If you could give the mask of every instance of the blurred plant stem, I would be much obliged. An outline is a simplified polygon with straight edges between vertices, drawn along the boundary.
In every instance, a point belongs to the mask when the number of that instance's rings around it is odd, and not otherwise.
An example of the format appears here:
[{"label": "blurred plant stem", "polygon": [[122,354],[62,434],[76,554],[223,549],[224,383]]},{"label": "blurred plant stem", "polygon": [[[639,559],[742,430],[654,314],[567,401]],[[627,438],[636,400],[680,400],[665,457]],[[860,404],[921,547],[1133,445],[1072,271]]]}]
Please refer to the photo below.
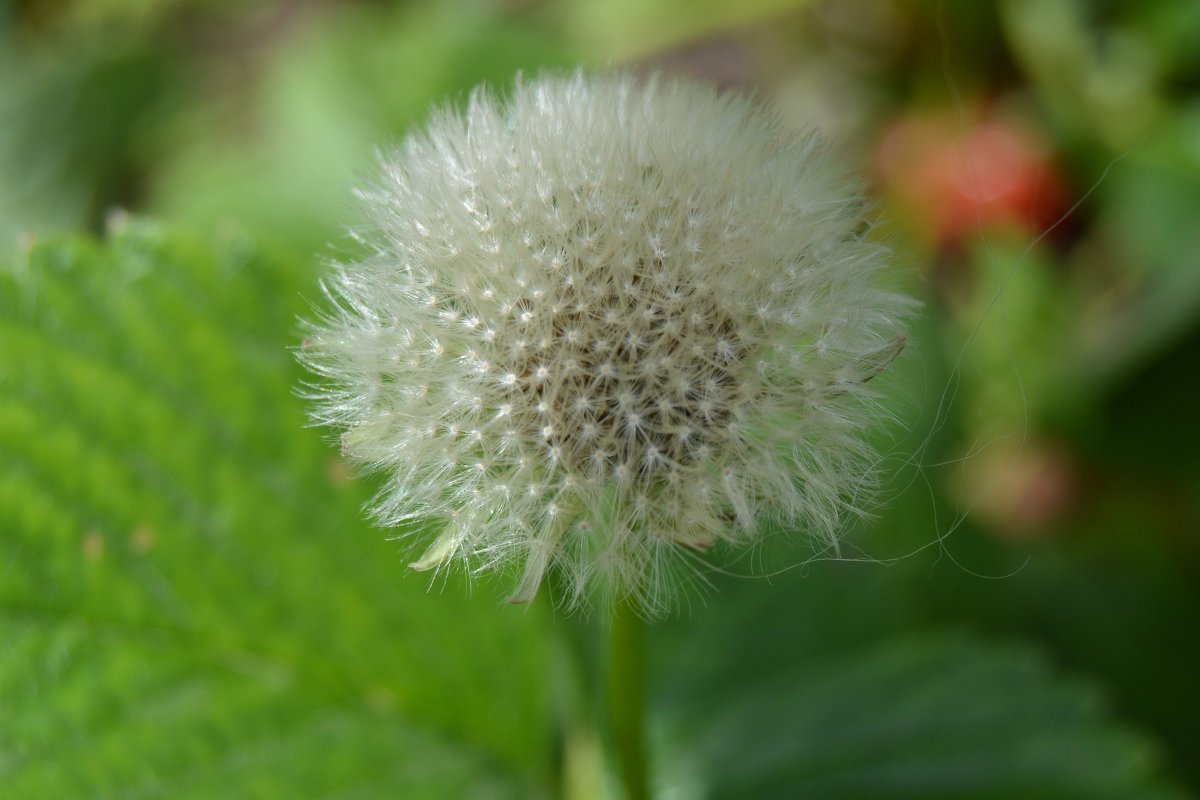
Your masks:
[{"label": "blurred plant stem", "polygon": [[550,599],[552,592],[540,592],[534,601],[544,604],[552,624],[554,697],[555,720],[558,734],[552,765],[552,780],[562,800],[605,800],[605,756],[600,728],[597,721],[598,669],[592,629],[577,618],[563,616]]},{"label": "blurred plant stem", "polygon": [[638,611],[622,600],[615,607],[608,632],[607,665],[605,684],[605,704],[619,774],[629,800],[649,800],[650,794],[645,739],[646,672],[645,665],[645,624]]},{"label": "blurred plant stem", "polygon": [[564,800],[604,800],[605,768],[603,746],[596,724],[590,689],[592,684],[587,666],[586,654],[580,644],[577,629],[570,625],[570,620],[555,619],[559,635],[557,703],[559,719],[559,739],[555,766],[555,781]]},{"label": "blurred plant stem", "polygon": [[612,611],[607,624],[593,625],[577,616],[562,616],[560,610],[552,609],[557,642],[555,671],[559,734],[555,781],[564,800],[614,800],[612,777],[618,777],[625,800],[648,800],[650,795],[645,736],[646,680],[645,653],[645,624],[635,608],[622,601]]}]

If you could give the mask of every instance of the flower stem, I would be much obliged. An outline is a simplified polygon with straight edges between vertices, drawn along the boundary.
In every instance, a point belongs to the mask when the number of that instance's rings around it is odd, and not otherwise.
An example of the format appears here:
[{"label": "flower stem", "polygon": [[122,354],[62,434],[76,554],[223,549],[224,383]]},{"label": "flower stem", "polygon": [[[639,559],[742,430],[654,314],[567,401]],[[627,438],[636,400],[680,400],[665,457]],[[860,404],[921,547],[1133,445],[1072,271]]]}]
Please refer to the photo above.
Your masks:
[{"label": "flower stem", "polygon": [[600,731],[595,719],[596,670],[588,668],[591,660],[584,629],[570,620],[555,615],[546,592],[541,595],[554,622],[554,668],[558,732],[557,750],[553,773],[562,800],[604,800],[605,753]]},{"label": "flower stem", "polygon": [[606,688],[610,730],[614,746],[619,774],[629,800],[650,800],[649,773],[646,755],[645,736],[645,626],[637,611],[624,601],[614,608],[608,640]]}]

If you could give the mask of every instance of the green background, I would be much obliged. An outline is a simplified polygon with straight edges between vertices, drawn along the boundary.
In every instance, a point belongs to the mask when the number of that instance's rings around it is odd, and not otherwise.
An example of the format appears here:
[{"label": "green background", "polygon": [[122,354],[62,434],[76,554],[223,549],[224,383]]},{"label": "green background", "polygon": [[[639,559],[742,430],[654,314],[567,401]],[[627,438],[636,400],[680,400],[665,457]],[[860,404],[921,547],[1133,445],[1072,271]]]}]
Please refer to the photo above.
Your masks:
[{"label": "green background", "polygon": [[753,552],[715,554],[710,589],[688,596],[679,614],[650,626],[650,728],[656,792],[663,798],[1179,798],[1200,790],[1200,636],[1200,419],[1195,398],[1200,332],[1200,10],[1193,2],[911,3],[451,0],[424,3],[63,1],[0,3],[0,797],[13,798],[619,797],[595,714],[600,625],[555,614],[549,603],[505,607],[505,577],[428,581],[404,568],[411,550],[361,520],[374,480],[353,476],[324,432],[307,428],[293,351],[329,259],[354,251],[346,231],[362,221],[350,191],[371,172],[376,151],[482,80],[503,88],[517,72],[588,65],[674,70],[754,91],[798,128],[824,129],[860,167],[897,258],[897,279],[924,302],[906,353],[884,377],[891,421],[876,433],[888,486],[873,520],[848,533],[844,560],[814,560],[802,531],[782,531]]}]

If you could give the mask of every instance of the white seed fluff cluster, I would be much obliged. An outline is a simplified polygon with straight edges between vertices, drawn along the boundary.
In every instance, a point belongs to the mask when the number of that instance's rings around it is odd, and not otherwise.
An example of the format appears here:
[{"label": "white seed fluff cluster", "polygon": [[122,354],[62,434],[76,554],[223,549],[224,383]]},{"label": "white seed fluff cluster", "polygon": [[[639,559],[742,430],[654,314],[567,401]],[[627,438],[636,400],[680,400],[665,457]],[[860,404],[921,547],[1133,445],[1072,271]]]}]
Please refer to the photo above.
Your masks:
[{"label": "white seed fluff cluster", "polygon": [[477,89],[463,112],[446,109],[383,161],[381,180],[362,194],[371,215],[370,256],[339,267],[326,286],[335,308],[313,328],[300,357],[319,375],[317,420],[344,429],[343,450],[358,463],[388,476],[372,510],[384,526],[436,519],[440,535],[412,566],[436,570],[460,560],[471,570],[515,563],[523,570],[512,600],[530,599],[551,567],[560,571],[572,603],[628,598],[652,614],[672,604],[674,583],[689,573],[687,557],[721,542],[752,542],[767,525],[796,525],[833,546],[848,513],[859,511],[872,460],[861,434],[874,415],[867,382],[899,354],[907,299],[876,284],[889,251],[864,237],[863,198],[816,136],[793,137],[779,119],[740,96],[681,79],[578,75],[518,81],[506,101]]}]

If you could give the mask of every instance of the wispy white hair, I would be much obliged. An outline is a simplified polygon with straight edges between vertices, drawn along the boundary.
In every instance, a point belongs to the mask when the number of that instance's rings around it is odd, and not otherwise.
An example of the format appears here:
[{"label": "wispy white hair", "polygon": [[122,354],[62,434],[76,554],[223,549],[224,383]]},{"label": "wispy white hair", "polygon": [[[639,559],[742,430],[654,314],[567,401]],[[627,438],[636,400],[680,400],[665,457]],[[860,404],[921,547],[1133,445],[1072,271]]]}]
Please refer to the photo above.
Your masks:
[{"label": "wispy white hair", "polygon": [[436,570],[460,561],[473,570],[517,562],[522,571],[512,599],[529,600],[551,568],[560,570],[572,604],[629,597],[651,614],[673,605],[678,581],[694,569],[686,557],[722,543],[745,544],[771,525],[793,526],[833,547],[847,517],[861,510],[872,459],[862,434],[875,415],[868,383],[903,348],[902,320],[911,302],[880,284],[890,251],[866,237],[861,191],[817,135],[798,136],[745,96],[679,78],[577,74],[517,81],[506,100],[476,89],[463,112],[447,108],[383,159],[379,182],[361,193],[374,228],[369,257],[341,265],[325,284],[333,309],[314,328],[300,357],[318,374],[316,420],[344,429],[343,448],[352,459],[387,476],[372,513],[385,526],[437,520],[441,532],[412,566]]}]

